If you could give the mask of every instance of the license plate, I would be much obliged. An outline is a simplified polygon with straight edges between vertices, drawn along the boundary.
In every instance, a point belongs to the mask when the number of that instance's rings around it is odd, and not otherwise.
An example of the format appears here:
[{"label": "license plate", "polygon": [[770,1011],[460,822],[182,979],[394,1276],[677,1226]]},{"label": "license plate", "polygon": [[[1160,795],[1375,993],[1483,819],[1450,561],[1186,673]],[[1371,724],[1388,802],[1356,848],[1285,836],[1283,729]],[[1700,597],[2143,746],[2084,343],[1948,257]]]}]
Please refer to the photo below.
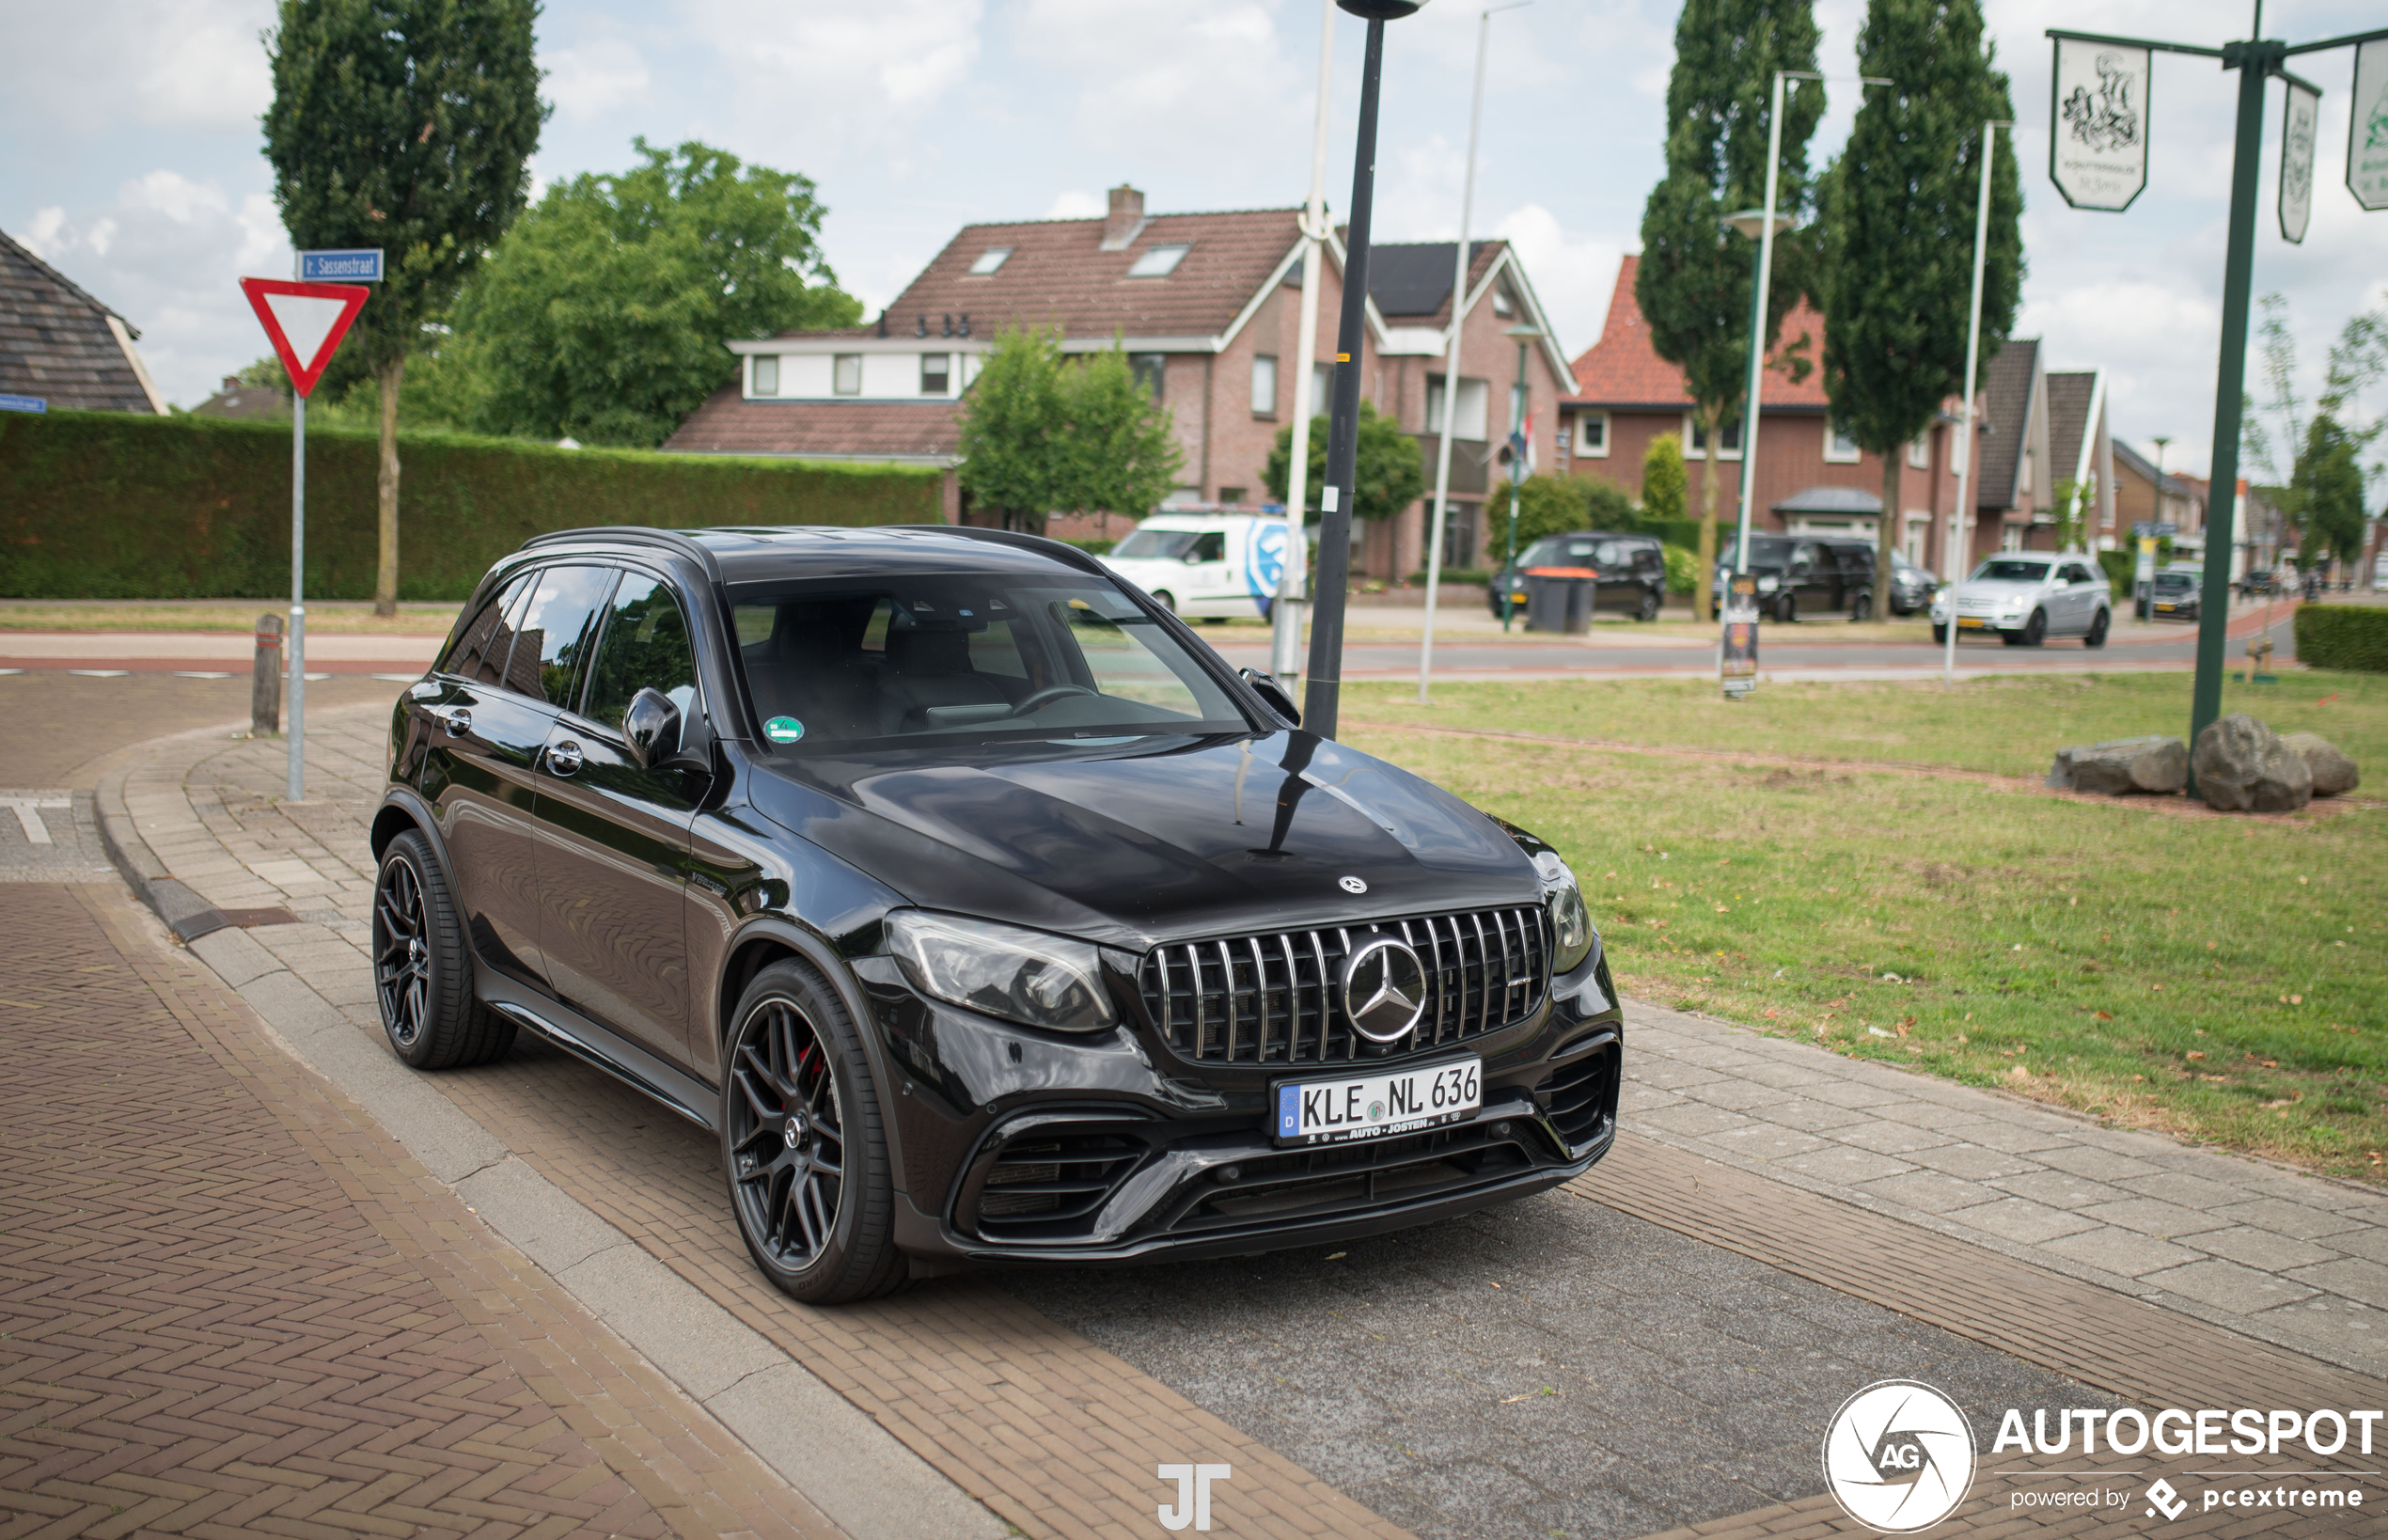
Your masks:
[{"label": "license plate", "polygon": [[1985,627],[1987,622],[1980,618],[1960,617],[1957,621],[1958,629],[1980,629]]},{"label": "license plate", "polygon": [[2176,606],[2171,603],[2160,603],[2155,607],[2160,612],[2172,612]]},{"label": "license plate", "polygon": [[1276,1086],[1275,1141],[1280,1145],[1329,1144],[1403,1134],[1457,1121],[1479,1109],[1482,1104],[1481,1060],[1472,1058],[1390,1073],[1280,1083]]}]

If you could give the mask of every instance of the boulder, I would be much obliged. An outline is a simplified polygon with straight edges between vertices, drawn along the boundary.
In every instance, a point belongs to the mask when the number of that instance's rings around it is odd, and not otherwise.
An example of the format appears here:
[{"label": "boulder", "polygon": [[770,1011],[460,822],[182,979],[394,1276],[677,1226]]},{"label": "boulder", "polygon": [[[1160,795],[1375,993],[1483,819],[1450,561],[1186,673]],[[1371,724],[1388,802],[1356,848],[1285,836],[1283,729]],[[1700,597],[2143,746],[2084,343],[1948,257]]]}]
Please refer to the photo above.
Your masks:
[{"label": "boulder", "polygon": [[2303,759],[2265,724],[2242,713],[2233,713],[2209,725],[2198,737],[2192,757],[2199,793],[2216,810],[2292,811],[2308,804],[2313,792],[2313,777]]},{"label": "boulder", "polygon": [[2190,758],[2187,746],[2179,738],[2153,735],[2059,749],[2046,782],[2049,787],[2109,794],[2135,793],[2172,794],[2186,786]]},{"label": "boulder", "polygon": [[2304,761],[2312,778],[2312,794],[2316,796],[2336,795],[2354,790],[2359,784],[2359,771],[2351,758],[2317,733],[2296,732],[2284,735],[2282,742]]}]

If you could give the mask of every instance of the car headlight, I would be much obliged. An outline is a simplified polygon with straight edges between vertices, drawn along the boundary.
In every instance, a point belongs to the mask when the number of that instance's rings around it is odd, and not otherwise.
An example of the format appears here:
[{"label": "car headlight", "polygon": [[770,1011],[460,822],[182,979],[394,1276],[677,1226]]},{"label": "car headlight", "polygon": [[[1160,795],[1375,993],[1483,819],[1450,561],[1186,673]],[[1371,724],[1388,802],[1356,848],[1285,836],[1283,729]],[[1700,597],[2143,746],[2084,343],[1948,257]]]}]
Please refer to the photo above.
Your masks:
[{"label": "car headlight", "polygon": [[1554,952],[1551,966],[1554,977],[1573,971],[1590,954],[1595,935],[1578,881],[1564,861],[1554,853],[1547,850],[1533,856],[1533,863],[1545,885],[1546,902],[1552,926]]},{"label": "car headlight", "polygon": [[911,984],[924,994],[989,1014],[1038,1027],[1068,1030],[1096,1030],[1115,1024],[1115,1012],[1100,977],[1097,948],[1084,941],[979,919],[906,909],[892,912],[886,920],[888,949]]},{"label": "car headlight", "polygon": [[1758,589],[1763,592],[1770,592],[1775,591],[1779,585],[1779,579],[1773,576],[1760,576],[1757,582]]}]

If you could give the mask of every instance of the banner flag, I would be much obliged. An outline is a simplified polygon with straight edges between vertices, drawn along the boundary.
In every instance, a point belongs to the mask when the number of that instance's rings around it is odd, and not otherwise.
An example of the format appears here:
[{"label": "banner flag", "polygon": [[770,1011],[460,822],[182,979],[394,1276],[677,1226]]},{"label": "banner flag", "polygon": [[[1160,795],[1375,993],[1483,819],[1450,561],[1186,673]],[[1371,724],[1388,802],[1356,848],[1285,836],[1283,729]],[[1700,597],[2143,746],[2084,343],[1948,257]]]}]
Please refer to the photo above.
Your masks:
[{"label": "banner flag", "polygon": [[2151,53],[2146,49],[2059,37],[2056,40],[2051,103],[2050,178],[2070,205],[2076,208],[2116,212],[2127,209],[2146,185],[2148,156],[2147,134]]},{"label": "banner flag", "polygon": [[2363,209],[2375,212],[2388,208],[2388,38],[2361,43],[2356,54],[2347,178],[2347,184]]},{"label": "banner flag", "polygon": [[2278,210],[2281,233],[2290,244],[2302,244],[2310,220],[2318,114],[2318,95],[2293,80],[2286,82]]}]

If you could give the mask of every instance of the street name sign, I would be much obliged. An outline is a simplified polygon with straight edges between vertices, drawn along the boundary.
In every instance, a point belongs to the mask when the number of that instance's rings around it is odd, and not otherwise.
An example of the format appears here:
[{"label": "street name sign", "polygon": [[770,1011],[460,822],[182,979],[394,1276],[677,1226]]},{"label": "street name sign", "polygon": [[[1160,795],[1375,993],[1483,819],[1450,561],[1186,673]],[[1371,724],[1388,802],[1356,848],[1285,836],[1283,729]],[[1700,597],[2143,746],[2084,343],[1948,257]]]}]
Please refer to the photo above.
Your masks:
[{"label": "street name sign", "polygon": [[46,414],[47,406],[45,398],[13,394],[0,394],[0,411],[9,411],[39,414]]},{"label": "street name sign", "polygon": [[2388,39],[2377,39],[2359,45],[2356,55],[2347,178],[2348,186],[2363,209],[2376,212],[2388,208]]},{"label": "street name sign", "polygon": [[2055,40],[2054,86],[2051,95],[2050,178],[2072,207],[2119,212],[2130,205],[2146,185],[2148,158],[2148,109],[2151,51],[2147,48],[2076,38],[2060,38]]},{"label": "street name sign", "polygon": [[2283,238],[2292,244],[2302,244],[2311,214],[2319,96],[2299,81],[2287,80],[2286,86],[2281,170],[2279,181],[2278,218]]},{"label": "street name sign", "polygon": [[364,287],[245,277],[239,282],[301,399],[310,395],[339,342],[371,291]]},{"label": "street name sign", "polygon": [[309,249],[299,252],[297,276],[300,281],[325,283],[333,282],[364,283],[378,282],[384,279],[384,253],[380,248]]}]

